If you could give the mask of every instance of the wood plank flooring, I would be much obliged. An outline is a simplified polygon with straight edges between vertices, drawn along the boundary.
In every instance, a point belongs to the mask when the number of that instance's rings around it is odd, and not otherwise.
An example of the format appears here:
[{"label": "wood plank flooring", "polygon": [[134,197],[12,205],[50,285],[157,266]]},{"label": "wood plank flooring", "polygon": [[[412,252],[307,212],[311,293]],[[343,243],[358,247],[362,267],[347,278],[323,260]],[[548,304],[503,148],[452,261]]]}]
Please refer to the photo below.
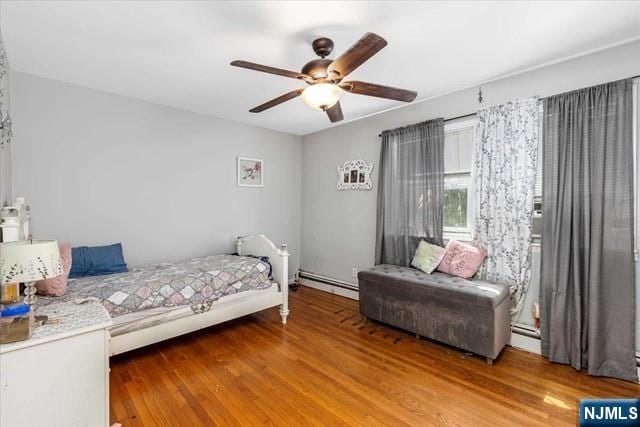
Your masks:
[{"label": "wood plank flooring", "polygon": [[282,325],[276,308],[119,356],[111,359],[111,421],[128,426],[303,425],[410,425],[414,426],[445,425],[450,426],[576,425],[578,399],[590,397],[635,397],[640,395],[640,386],[612,379],[590,377],[569,367],[551,363],[539,356],[507,347],[493,366],[488,366],[483,359],[425,339],[418,340],[410,334],[373,322],[366,322],[358,313],[357,302],[302,286],[299,291],[290,293],[290,313],[288,325]]}]

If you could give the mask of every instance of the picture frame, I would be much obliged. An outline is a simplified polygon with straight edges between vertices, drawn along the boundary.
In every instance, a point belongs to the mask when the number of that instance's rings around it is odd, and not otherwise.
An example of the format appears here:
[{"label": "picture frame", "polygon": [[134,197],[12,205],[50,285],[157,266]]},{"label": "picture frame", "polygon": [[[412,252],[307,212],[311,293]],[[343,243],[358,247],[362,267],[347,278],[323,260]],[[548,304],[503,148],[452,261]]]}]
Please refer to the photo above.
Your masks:
[{"label": "picture frame", "polygon": [[373,169],[373,164],[365,162],[364,160],[352,160],[346,162],[337,168],[339,178],[337,185],[337,190],[371,190],[372,186],[371,173]]},{"label": "picture frame", "polygon": [[264,169],[263,160],[261,159],[237,156],[237,185],[240,187],[264,187]]}]

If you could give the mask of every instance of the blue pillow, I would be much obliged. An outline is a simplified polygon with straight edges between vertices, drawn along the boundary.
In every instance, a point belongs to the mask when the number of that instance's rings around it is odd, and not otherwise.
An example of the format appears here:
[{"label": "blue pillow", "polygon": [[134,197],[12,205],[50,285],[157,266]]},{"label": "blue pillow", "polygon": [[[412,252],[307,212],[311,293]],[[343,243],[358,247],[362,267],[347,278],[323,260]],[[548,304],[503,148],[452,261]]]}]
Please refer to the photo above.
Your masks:
[{"label": "blue pillow", "polygon": [[69,278],[75,278],[89,276],[105,275],[126,272],[128,271],[123,255],[121,242],[114,245],[90,247],[84,246],[72,248],[72,263]]}]

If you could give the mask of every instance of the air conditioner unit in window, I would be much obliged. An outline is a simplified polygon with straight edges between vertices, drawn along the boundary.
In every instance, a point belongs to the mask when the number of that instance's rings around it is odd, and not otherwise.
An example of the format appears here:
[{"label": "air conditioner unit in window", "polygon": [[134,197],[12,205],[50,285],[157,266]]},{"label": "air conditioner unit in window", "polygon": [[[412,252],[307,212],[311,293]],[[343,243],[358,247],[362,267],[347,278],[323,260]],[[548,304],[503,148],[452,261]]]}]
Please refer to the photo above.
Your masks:
[{"label": "air conditioner unit in window", "polygon": [[534,206],[532,222],[532,237],[535,239],[540,239],[542,230],[542,200],[537,198],[534,201]]}]

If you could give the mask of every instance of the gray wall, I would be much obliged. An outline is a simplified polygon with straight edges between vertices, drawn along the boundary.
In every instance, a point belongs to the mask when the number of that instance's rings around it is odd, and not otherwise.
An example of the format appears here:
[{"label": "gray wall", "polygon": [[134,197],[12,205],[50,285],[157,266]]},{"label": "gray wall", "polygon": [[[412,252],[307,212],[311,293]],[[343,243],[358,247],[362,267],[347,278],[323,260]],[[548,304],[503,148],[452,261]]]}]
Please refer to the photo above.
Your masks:
[{"label": "gray wall", "polygon": [[[477,102],[477,87],[435,98],[303,137],[302,235],[303,249],[302,268],[307,271],[355,283],[356,279],[352,277],[352,267],[361,269],[373,265],[374,258],[377,175],[380,147],[378,134],[383,130],[440,117],[449,118],[475,112],[479,106]],[[621,46],[483,85],[484,98],[483,107],[530,95],[546,96],[640,74],[640,41]],[[360,158],[374,163],[374,187],[372,191],[336,191],[337,166],[347,160]],[[537,283],[529,297],[529,302],[537,300]],[[530,317],[530,305],[526,305],[523,313]],[[348,110],[348,99],[344,99],[343,109]]]},{"label": "gray wall", "polygon": [[[284,242],[289,243],[291,272],[297,269],[300,257],[301,201],[301,143],[299,137],[249,126],[17,72],[13,72],[10,79],[14,130],[14,194],[25,196],[31,205],[33,213],[32,227],[35,237],[89,245],[123,242],[126,260],[132,265],[161,261],[179,260],[191,257],[232,251],[235,235],[264,233],[277,244]],[[264,159],[265,188],[241,188],[236,186],[236,159],[238,155]]]}]

